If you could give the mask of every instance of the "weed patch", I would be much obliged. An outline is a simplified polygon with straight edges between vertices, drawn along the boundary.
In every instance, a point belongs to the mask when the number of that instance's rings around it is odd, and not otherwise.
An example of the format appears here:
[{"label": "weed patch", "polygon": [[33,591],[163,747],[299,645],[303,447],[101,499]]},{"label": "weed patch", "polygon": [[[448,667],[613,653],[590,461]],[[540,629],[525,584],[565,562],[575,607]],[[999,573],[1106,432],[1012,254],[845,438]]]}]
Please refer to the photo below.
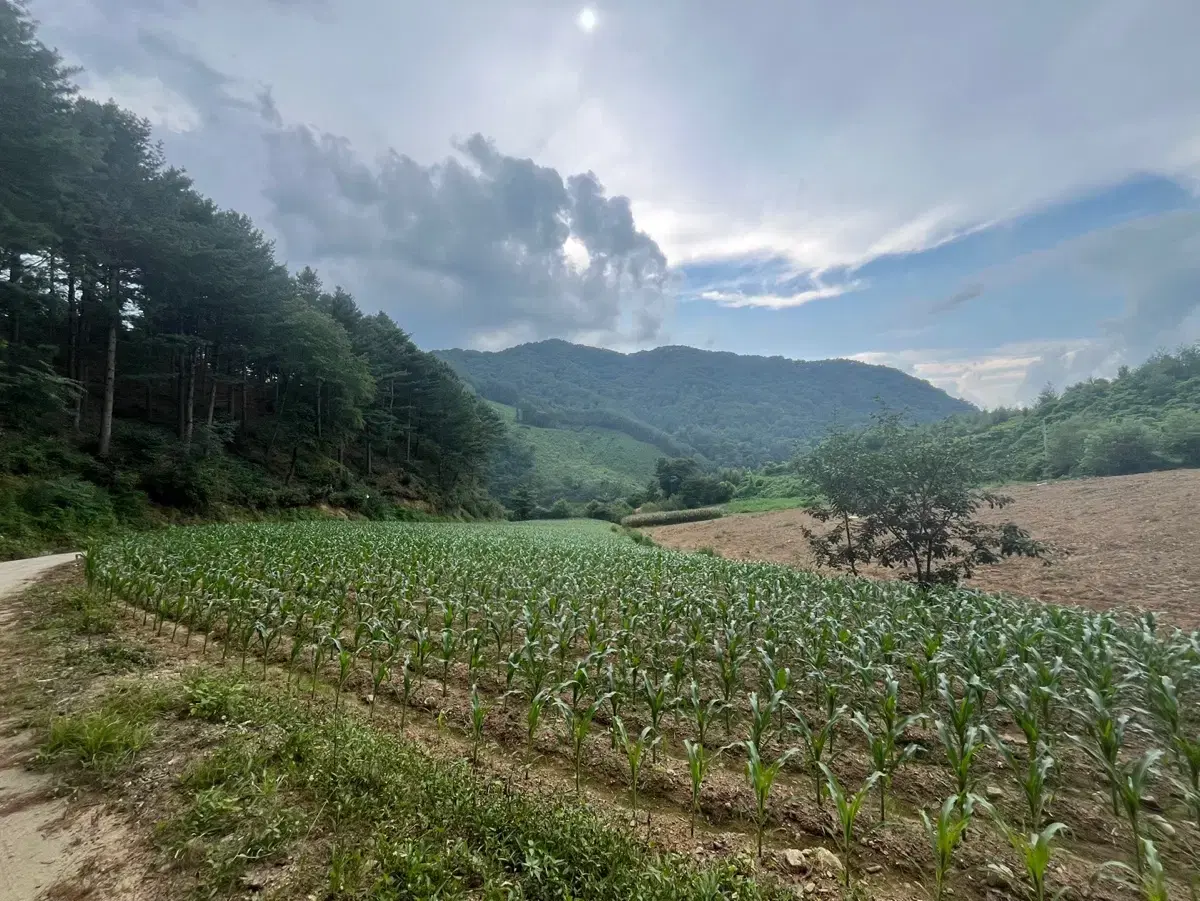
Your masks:
[{"label": "weed patch", "polygon": [[43,759],[75,763],[101,777],[110,776],[131,763],[135,757],[149,742],[153,733],[150,725],[137,722],[114,711],[100,710],[56,718],[51,724],[48,736],[42,750]]}]

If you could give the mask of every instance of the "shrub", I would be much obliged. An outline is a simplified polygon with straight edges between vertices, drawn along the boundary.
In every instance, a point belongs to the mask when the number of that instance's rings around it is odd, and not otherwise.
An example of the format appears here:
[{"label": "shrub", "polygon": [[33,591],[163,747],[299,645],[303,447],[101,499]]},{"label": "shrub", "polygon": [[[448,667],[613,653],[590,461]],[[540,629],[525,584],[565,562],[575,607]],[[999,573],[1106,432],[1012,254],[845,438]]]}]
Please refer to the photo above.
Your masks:
[{"label": "shrub", "polygon": [[587,518],[616,523],[620,523],[625,516],[629,515],[633,511],[621,500],[607,502],[594,499],[585,506],[583,514]]},{"label": "shrub", "polygon": [[685,510],[680,510],[633,514],[622,519],[621,524],[631,528],[658,526],[708,520],[718,518],[723,515],[723,511],[717,507],[705,507]]},{"label": "shrub", "polygon": [[153,501],[162,505],[179,508],[191,512],[203,512],[219,500],[221,486],[198,460],[180,452],[169,452],[159,457],[142,475],[140,486]]},{"label": "shrub", "polygon": [[1171,411],[1162,422],[1164,452],[1175,458],[1183,466],[1200,466],[1200,411],[1177,409]]},{"label": "shrub", "polygon": [[690,508],[694,508],[724,503],[730,500],[733,495],[733,486],[728,482],[718,480],[715,476],[705,475],[693,475],[683,480],[678,492],[678,496],[683,505]]},{"label": "shrub", "polygon": [[1102,424],[1090,433],[1085,440],[1080,470],[1094,476],[1120,475],[1149,471],[1163,464],[1157,452],[1156,436],[1146,425],[1133,419]]}]

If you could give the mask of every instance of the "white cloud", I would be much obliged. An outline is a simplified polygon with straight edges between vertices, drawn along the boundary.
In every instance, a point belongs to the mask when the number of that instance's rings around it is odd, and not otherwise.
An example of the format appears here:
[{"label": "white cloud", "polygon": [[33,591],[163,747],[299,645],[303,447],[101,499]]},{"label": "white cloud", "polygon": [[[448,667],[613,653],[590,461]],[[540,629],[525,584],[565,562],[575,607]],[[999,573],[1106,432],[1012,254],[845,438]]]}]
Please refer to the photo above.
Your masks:
[{"label": "white cloud", "polygon": [[126,72],[117,72],[111,78],[85,77],[81,93],[101,103],[111,100],[147,120],[156,128],[177,134],[193,131],[202,125],[202,115],[185,97],[168,86],[158,76],[144,76]]},{"label": "white cloud", "polygon": [[714,302],[723,307],[733,308],[757,307],[777,310],[800,306],[816,300],[833,298],[865,287],[865,282],[860,279],[837,285],[825,285],[815,280],[816,287],[811,289],[788,295],[770,294],[746,294],[734,291],[714,290],[701,291],[698,295],[700,299]]},{"label": "white cloud", "polygon": [[1112,375],[1121,361],[1104,354],[1097,356],[1100,345],[1089,339],[1075,339],[1064,341],[1036,341],[1005,344],[984,353],[967,352],[959,349],[925,349],[860,352],[849,357],[862,362],[898,368],[979,406],[987,408],[1025,404],[1033,400],[1046,381],[1037,379],[1051,365],[1062,365],[1077,370],[1075,381],[1088,377]]}]

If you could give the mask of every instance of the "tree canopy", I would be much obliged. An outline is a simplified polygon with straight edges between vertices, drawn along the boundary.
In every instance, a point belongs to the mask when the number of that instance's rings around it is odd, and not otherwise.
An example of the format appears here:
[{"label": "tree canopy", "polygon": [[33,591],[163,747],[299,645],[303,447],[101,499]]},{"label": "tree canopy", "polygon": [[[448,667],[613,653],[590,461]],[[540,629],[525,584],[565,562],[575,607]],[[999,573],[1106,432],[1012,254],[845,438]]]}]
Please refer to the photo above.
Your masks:
[{"label": "tree canopy", "polygon": [[886,568],[903,568],[909,577],[922,584],[956,583],[979,566],[996,563],[1007,556],[1039,556],[1044,549],[1016,524],[989,525],[974,519],[981,507],[1002,508],[1011,499],[983,488],[986,473],[977,461],[970,441],[938,430],[906,427],[895,414],[884,414],[866,431],[834,433],[801,462],[801,472],[822,495],[823,501],[809,511],[820,521],[833,524],[824,534],[806,528],[805,532],[818,563],[856,573],[860,565],[874,563]]},{"label": "tree canopy", "polygon": [[[184,172],[168,164],[146,121],[112,103],[101,104],[77,95],[70,70],[40,40],[23,4],[0,0],[0,292],[0,432],[7,446],[51,434],[104,462],[86,470],[99,481],[129,480],[165,504],[180,500],[177,481],[193,470],[211,470],[200,499],[239,503],[307,502],[340,490],[449,508],[478,501],[488,460],[505,429],[499,417],[440,360],[420,350],[386,314],[366,315],[344,289],[327,289],[311,268],[293,275],[277,260],[273,245],[246,216],[219,207],[198,191]],[[213,474],[227,457],[258,467],[257,487]]]}]

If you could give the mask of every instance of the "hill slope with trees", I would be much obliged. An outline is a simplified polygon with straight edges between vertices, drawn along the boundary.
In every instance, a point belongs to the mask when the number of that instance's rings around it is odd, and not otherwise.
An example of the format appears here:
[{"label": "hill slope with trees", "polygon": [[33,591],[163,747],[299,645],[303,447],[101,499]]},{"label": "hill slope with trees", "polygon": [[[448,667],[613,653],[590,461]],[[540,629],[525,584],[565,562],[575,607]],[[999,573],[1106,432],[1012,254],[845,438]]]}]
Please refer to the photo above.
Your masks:
[{"label": "hill slope with trees", "polygon": [[439,359],[418,349],[402,329],[383,314],[365,315],[342,289],[326,290],[311,269],[291,276],[264,235],[243,215],[219,208],[164,159],[147,122],[117,106],[80,98],[59,56],[41,44],[23,5],[0,1],[0,264],[0,557],[35,549],[47,534],[65,543],[118,520],[135,521],[146,514],[148,501],[202,515],[221,507],[275,510],[326,501],[374,515],[396,515],[398,501],[439,511],[495,512],[483,486],[487,466],[505,430],[501,418]]},{"label": "hill slope with trees", "polygon": [[1200,344],[1171,353],[1160,353],[1136,368],[1122,367],[1114,379],[1091,379],[1068,387],[1059,394],[1048,387],[1028,409],[1003,408],[950,419],[944,426],[954,434],[971,437],[981,460],[997,478],[1007,480],[1035,480],[1060,477],[1123,475],[1171,468],[1200,466]]},{"label": "hill slope with trees", "polygon": [[975,410],[973,406],[899,370],[847,360],[798,361],[777,357],[754,357],[675,346],[629,354],[551,340],[491,352],[448,350],[436,352],[489,399],[518,408],[521,421],[543,426],[590,425],[623,431],[671,456],[698,455],[721,466],[754,466],[791,457],[797,450],[819,441],[830,428],[862,426],[881,405],[906,412],[915,422],[929,422]]}]

